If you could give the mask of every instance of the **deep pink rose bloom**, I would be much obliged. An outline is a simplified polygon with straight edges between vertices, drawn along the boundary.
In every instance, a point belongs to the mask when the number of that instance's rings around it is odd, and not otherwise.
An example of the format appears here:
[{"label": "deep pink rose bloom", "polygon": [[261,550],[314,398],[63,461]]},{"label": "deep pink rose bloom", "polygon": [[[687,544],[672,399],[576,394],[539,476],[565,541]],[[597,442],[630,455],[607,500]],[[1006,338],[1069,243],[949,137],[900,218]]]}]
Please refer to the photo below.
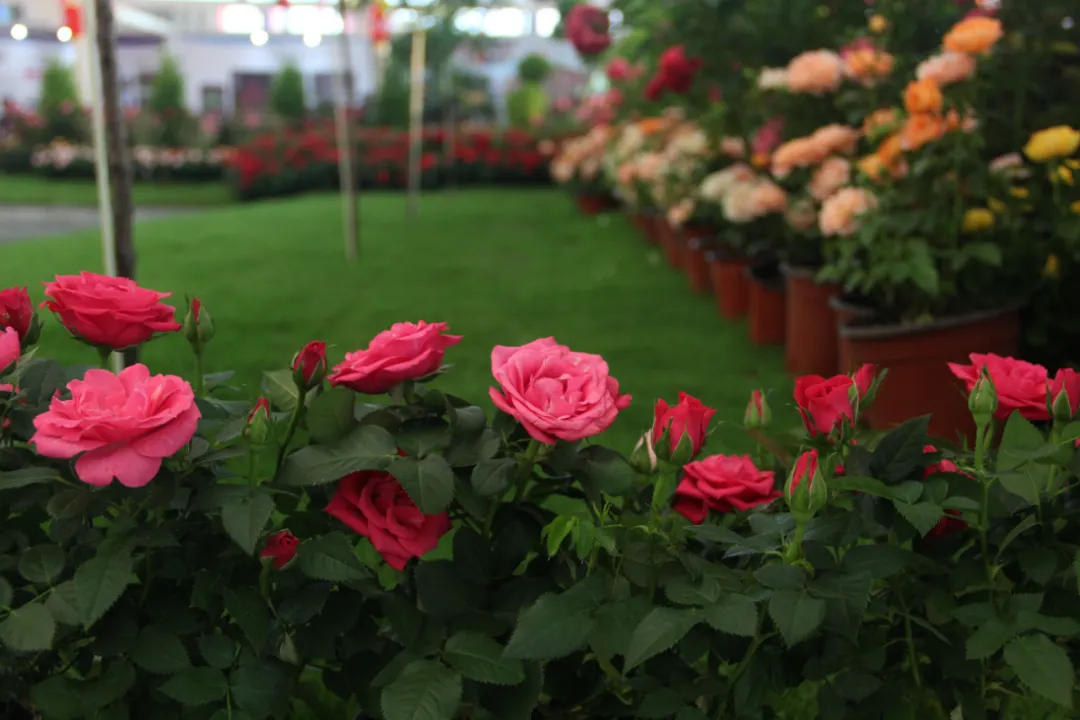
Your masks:
[{"label": "deep pink rose bloom", "polygon": [[684,94],[690,91],[694,80],[704,63],[700,58],[687,58],[684,45],[677,45],[669,48],[660,56],[658,74],[663,80],[663,87],[677,94]]},{"label": "deep pink rose bloom", "polygon": [[0,372],[1,372],[13,366],[21,355],[20,338],[19,334],[16,328],[12,327],[5,327],[0,334]]},{"label": "deep pink rose bloom", "polygon": [[171,295],[139,287],[133,280],[99,275],[83,271],[79,276],[57,276],[54,282],[45,283],[45,293],[50,299],[42,304],[53,312],[69,332],[92,345],[119,350],[139,345],[151,339],[155,333],[180,331],[181,325],[174,319],[175,309],[159,301]]},{"label": "deep pink rose bloom", "polygon": [[684,392],[679,392],[679,402],[670,408],[664,399],[659,399],[654,409],[654,424],[652,432],[654,443],[662,438],[664,431],[668,430],[670,451],[674,453],[684,435],[688,435],[692,445],[692,457],[696,457],[706,442],[708,425],[716,411],[712,408],[707,407],[699,400]]},{"label": "deep pink rose bloom", "polygon": [[[797,459],[792,474],[789,489],[792,496],[805,479],[810,483],[808,489],[812,488],[813,479],[818,470],[819,460],[819,453],[815,448],[802,453]],[[838,474],[842,468],[838,468],[837,470]]]},{"label": "deep pink rose bloom", "polygon": [[611,43],[609,17],[606,11],[594,6],[581,3],[574,6],[568,14],[565,21],[567,38],[582,57],[592,57],[599,54],[608,48]]},{"label": "deep pink rose bloom", "polygon": [[752,141],[752,151],[754,154],[767,155],[771,155],[772,151],[779,145],[782,139],[785,120],[783,116],[774,116],[759,128]]},{"label": "deep pink rose bloom", "polygon": [[410,559],[422,556],[436,547],[441,537],[451,529],[451,523],[447,514],[427,515],[422,513],[395,478],[388,473],[373,471],[358,471],[345,476],[339,481],[336,492],[325,511],[362,536],[367,537],[390,566],[399,571],[404,569]]},{"label": "deep pink rose bloom", "polygon": [[748,456],[736,456],[714,455],[685,466],[683,477],[678,486],[673,503],[673,509],[695,524],[703,523],[710,510],[723,513],[746,510],[772,501],[781,495],[775,488],[775,479],[773,471],[760,471]]},{"label": "deep pink rose bloom", "polygon": [[854,385],[860,398],[865,397],[873,381],[875,372],[874,366],[868,364],[861,367],[853,376],[839,375],[827,379],[816,375],[803,376],[796,379],[794,393],[794,397],[806,429],[811,436],[829,435],[842,423],[853,425],[855,412],[852,406],[850,392]]},{"label": "deep pink rose bloom", "polygon": [[607,75],[609,80],[614,83],[624,82],[629,79],[631,71],[631,66],[629,60],[620,56],[611,60],[607,67]]},{"label": "deep pink rose bloom", "polygon": [[446,349],[460,342],[462,337],[443,334],[448,328],[447,323],[420,323],[396,323],[389,329],[378,334],[370,343],[368,349],[348,353],[344,361],[336,365],[330,379],[332,386],[344,386],[365,394],[380,394],[386,392],[399,383],[420,378],[440,370]]},{"label": "deep pink rose bloom", "polygon": [[1042,366],[1011,358],[990,354],[971,353],[971,365],[948,363],[949,367],[955,376],[963,381],[970,394],[985,365],[998,397],[998,408],[994,416],[1000,420],[1005,420],[1017,409],[1024,418],[1033,421],[1043,421],[1051,419],[1047,407],[1047,393],[1048,371]]},{"label": "deep pink rose bloom", "polygon": [[517,419],[525,428],[531,437],[543,443],[553,444],[559,439],[572,442],[593,436],[605,430],[614,422],[619,411],[629,407],[631,395],[620,395],[618,382],[610,376],[607,363],[598,355],[571,351],[568,347],[560,345],[552,338],[539,339],[520,347],[496,346],[492,352],[492,373],[501,386],[501,391],[491,387],[490,396],[496,407]]},{"label": "deep pink rose bloom", "polygon": [[13,287],[0,291],[0,327],[13,328],[17,331],[20,340],[25,339],[30,329],[33,319],[34,309],[26,288]]},{"label": "deep pink rose bloom", "polygon": [[1060,369],[1050,383],[1050,392],[1049,396],[1052,402],[1058,398],[1061,392],[1066,392],[1072,417],[1075,417],[1080,411],[1080,373],[1072,369]]},{"label": "deep pink rose bloom", "polygon": [[80,455],[75,464],[75,472],[82,481],[95,486],[107,486],[114,478],[127,487],[143,487],[157,475],[164,458],[171,456],[187,444],[195,433],[200,415],[191,386],[181,378],[173,376],[151,376],[146,366],[137,363],[114,376],[110,371],[95,369],[87,371],[83,380],[74,380],[67,385],[72,395],[70,400],[52,399],[49,410],[34,419],[36,432],[30,441],[42,456],[57,458],[69,458]]}]

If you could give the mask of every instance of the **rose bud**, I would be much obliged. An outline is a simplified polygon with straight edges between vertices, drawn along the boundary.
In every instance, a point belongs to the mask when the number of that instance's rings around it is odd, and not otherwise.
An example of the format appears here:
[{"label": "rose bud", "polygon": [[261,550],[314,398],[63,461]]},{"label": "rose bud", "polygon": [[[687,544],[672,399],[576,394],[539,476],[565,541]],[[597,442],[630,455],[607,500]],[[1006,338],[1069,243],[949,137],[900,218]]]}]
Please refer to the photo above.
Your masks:
[{"label": "rose bud", "polygon": [[819,467],[819,458],[817,450],[809,450],[799,456],[790,474],[784,491],[784,495],[792,515],[799,523],[807,523],[827,503],[827,486]]},{"label": "rose bud", "polygon": [[658,466],[658,459],[654,447],[654,443],[652,435],[652,430],[650,429],[638,441],[630,457],[630,465],[638,472],[645,475],[650,475],[654,473]]},{"label": "rose bud", "polygon": [[770,408],[761,390],[754,390],[745,412],[744,419],[744,427],[749,430],[764,429],[768,428],[771,424],[772,417]]},{"label": "rose bud", "polygon": [[975,382],[970,393],[968,406],[978,425],[987,425],[998,409],[998,397],[992,379],[984,366],[979,377]]},{"label": "rose bud", "polygon": [[209,313],[202,307],[199,298],[193,298],[183,324],[184,333],[189,342],[197,352],[201,352],[203,347],[214,337],[214,327]]},{"label": "rose bud", "polygon": [[0,328],[14,328],[18,334],[23,347],[35,344],[40,335],[41,323],[34,309],[26,288],[13,287],[0,291]]},{"label": "rose bud", "polygon": [[327,375],[328,367],[325,342],[319,341],[314,341],[309,343],[293,358],[292,371],[294,382],[303,394],[320,385]]},{"label": "rose bud", "polygon": [[265,546],[260,552],[260,558],[269,559],[274,569],[281,569],[291,562],[297,553],[299,542],[297,537],[287,530],[283,530],[270,536]]},{"label": "rose bud", "polygon": [[652,435],[658,457],[681,466],[691,461],[702,449],[706,441],[708,424],[715,413],[714,409],[704,406],[701,401],[683,392],[679,392],[679,402],[670,408],[663,399],[658,400],[655,408]]},{"label": "rose bud", "polygon": [[249,415],[247,425],[244,431],[245,436],[252,445],[259,446],[265,445],[269,440],[272,433],[272,422],[270,412],[270,405],[267,398],[260,398]]},{"label": "rose bud", "polygon": [[1074,419],[1080,411],[1080,373],[1072,369],[1061,369],[1049,383],[1048,388],[1048,399],[1051,403],[1050,411],[1054,420],[1060,423],[1067,423]]}]

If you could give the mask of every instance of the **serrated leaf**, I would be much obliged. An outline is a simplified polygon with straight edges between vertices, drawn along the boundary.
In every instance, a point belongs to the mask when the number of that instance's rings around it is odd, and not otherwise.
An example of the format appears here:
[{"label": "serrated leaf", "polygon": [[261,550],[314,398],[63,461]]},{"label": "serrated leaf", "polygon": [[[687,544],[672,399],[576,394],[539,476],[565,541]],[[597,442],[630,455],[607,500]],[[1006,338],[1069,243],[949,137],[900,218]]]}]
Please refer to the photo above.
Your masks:
[{"label": "serrated leaf", "polygon": [[46,716],[50,720],[74,720],[85,716],[84,702],[77,683],[62,675],[54,675],[47,678],[33,687],[30,694],[34,702],[35,709]]},{"label": "serrated leaf", "polygon": [[78,626],[82,624],[84,616],[78,604],[78,591],[74,581],[67,581],[55,587],[53,591],[46,600],[46,606],[57,621],[65,625]]},{"label": "serrated leaf", "polygon": [[610,661],[615,655],[625,655],[633,632],[651,609],[650,604],[646,598],[640,596],[602,605],[595,613],[595,624],[589,639],[589,646],[599,659]]},{"label": "serrated leaf", "polygon": [[274,498],[266,492],[255,492],[245,497],[236,499],[221,507],[222,523],[229,536],[249,555],[253,554],[264,529],[275,508]]},{"label": "serrated leaf", "polygon": [[56,623],[51,613],[40,603],[34,602],[12,611],[0,625],[0,638],[5,646],[16,652],[27,652],[47,650],[51,647],[56,630]]},{"label": "serrated leaf", "polygon": [[549,557],[554,557],[566,539],[578,524],[579,520],[576,516],[568,515],[564,515],[555,518],[548,526],[544,528],[543,533],[546,538],[546,546]]},{"label": "serrated leaf", "polygon": [[355,393],[348,389],[338,387],[330,390],[314,397],[310,402],[305,416],[311,439],[320,444],[328,444],[337,441],[355,427],[354,407],[356,399]]},{"label": "serrated leaf", "polygon": [[728,595],[712,606],[705,608],[703,615],[707,624],[715,630],[728,634],[745,637],[755,637],[758,630],[758,611],[753,601],[743,595]]},{"label": "serrated leaf", "polygon": [[698,525],[686,527],[687,532],[697,537],[701,540],[744,547],[760,551],[772,549],[780,546],[779,534],[773,537],[758,535],[743,537],[728,528],[721,525]]},{"label": "serrated leaf", "polygon": [[388,470],[398,481],[423,513],[428,514],[436,514],[445,511],[454,497],[454,471],[442,455],[430,455],[422,459],[410,458],[399,458],[393,461]]},{"label": "serrated leaf", "polygon": [[768,607],[770,616],[789,648],[806,639],[818,629],[824,620],[827,608],[825,601],[812,597],[805,592],[790,590],[775,591],[770,599]]},{"label": "serrated leaf", "polygon": [[278,616],[284,622],[290,625],[297,626],[305,624],[321,612],[324,607],[332,589],[332,585],[327,582],[316,582],[307,585],[287,596],[278,606]]},{"label": "serrated leaf", "polygon": [[97,555],[79,567],[75,574],[74,580],[79,607],[83,614],[83,624],[85,629],[92,627],[113,605],[121,597],[132,580],[133,564],[130,548],[124,545],[112,545],[103,552],[100,548]]},{"label": "serrated leaf", "polygon": [[887,499],[892,499],[894,494],[892,489],[879,480],[870,477],[848,476],[839,476],[828,480],[829,491],[844,491],[864,493]]},{"label": "serrated leaf", "polygon": [[797,590],[805,586],[808,578],[807,573],[802,569],[782,563],[774,563],[763,567],[754,573],[754,578],[763,585],[775,590]]},{"label": "serrated leaf", "polygon": [[265,601],[256,589],[248,587],[226,588],[223,594],[225,609],[241,629],[253,649],[258,652],[262,650],[270,629],[270,613]]},{"label": "serrated leaf", "polygon": [[944,515],[944,510],[941,506],[931,502],[925,501],[913,504],[896,501],[894,505],[899,513],[923,536],[927,535],[938,523]]},{"label": "serrated leaf", "polygon": [[333,533],[302,543],[297,550],[298,568],[306,575],[315,579],[333,582],[348,582],[362,579],[367,576],[367,572],[355,553],[351,544],[339,533]]},{"label": "serrated leaf", "polygon": [[500,685],[515,685],[524,681],[525,677],[523,664],[520,660],[504,657],[504,648],[492,638],[481,633],[465,631],[458,633],[447,640],[443,655],[446,662],[464,677],[481,683]]},{"label": "serrated leaf", "polygon": [[390,463],[398,457],[396,443],[393,437],[385,428],[369,423],[356,428],[337,441],[328,445],[306,446],[289,455],[281,472],[280,481],[283,485],[300,486],[320,485],[336,481],[350,473],[361,470],[386,470]]},{"label": "serrated leaf", "polygon": [[915,474],[920,474],[924,466],[924,448],[927,443],[929,416],[910,419],[889,432],[882,438],[874,449],[871,461],[871,475],[888,483],[895,483],[910,477]]},{"label": "serrated leaf", "polygon": [[590,479],[606,494],[620,496],[628,492],[635,482],[637,475],[625,457],[620,453],[599,445],[592,445],[582,450],[581,454],[586,460],[585,467]]},{"label": "serrated leaf", "polygon": [[594,621],[592,609],[565,595],[554,595],[548,594],[541,597],[519,617],[517,625],[506,649],[506,656],[519,659],[549,660],[566,656],[583,646],[587,640],[594,626]]},{"label": "serrated leaf", "polygon": [[220,670],[228,669],[235,663],[237,652],[237,645],[229,637],[222,635],[205,635],[198,638],[198,646],[201,655],[206,664],[213,668]]},{"label": "serrated leaf", "polygon": [[264,378],[263,387],[274,408],[279,411],[292,412],[296,407],[299,400],[299,392],[290,369],[281,369],[272,371],[267,371],[263,373]]},{"label": "serrated leaf", "polygon": [[231,696],[240,707],[254,717],[263,718],[270,716],[276,709],[289,704],[289,698],[292,688],[292,677],[280,662],[265,658],[245,658],[230,677],[230,688]]},{"label": "serrated leaf", "polygon": [[92,492],[79,488],[57,492],[51,497],[46,506],[48,514],[55,519],[63,519],[80,516],[90,503],[93,497]]},{"label": "serrated leaf", "polygon": [[141,668],[153,674],[172,674],[186,669],[191,666],[186,648],[177,636],[150,625],[141,632],[131,651],[131,660]]},{"label": "serrated leaf", "polygon": [[211,668],[199,667],[185,670],[173,676],[158,689],[169,697],[184,705],[197,706],[223,700],[228,692],[228,684],[225,676],[221,671]]},{"label": "serrated leaf", "polygon": [[866,572],[874,579],[883,579],[896,574],[903,570],[916,560],[915,554],[904,548],[886,544],[858,545],[843,556],[842,566],[844,570],[850,573]]},{"label": "serrated leaf", "polygon": [[32,582],[43,585],[51,584],[54,579],[63,571],[65,564],[65,553],[59,545],[48,544],[35,546],[23,551],[18,566],[21,575]]},{"label": "serrated leaf", "polygon": [[1000,558],[1005,549],[1022,534],[1033,527],[1037,526],[1038,523],[1036,515],[1027,515],[1009,531],[998,547],[996,558]]},{"label": "serrated leaf", "polygon": [[645,616],[632,635],[625,659],[624,673],[653,657],[671,648],[683,638],[690,629],[702,619],[701,615],[694,610],[657,607]]},{"label": "serrated leaf", "polygon": [[381,705],[385,720],[453,720],[460,705],[462,693],[462,680],[460,675],[437,662],[429,660],[420,660],[407,665],[397,679],[382,690]]},{"label": "serrated leaf", "polygon": [[1072,692],[1075,679],[1074,669],[1066,651],[1044,635],[1038,634],[1014,639],[1005,646],[1004,657],[1006,662],[1017,674],[1022,683],[1038,694],[1066,708],[1072,709]]},{"label": "serrated leaf", "polygon": [[532,720],[534,710],[538,704],[543,687],[544,678],[541,663],[526,661],[524,665],[525,681],[515,686],[488,686],[483,688],[482,706],[499,720]]},{"label": "serrated leaf", "polygon": [[1016,633],[1014,629],[1006,625],[996,618],[992,618],[978,627],[969,637],[966,644],[966,655],[968,660],[982,660],[990,658],[1000,650]]},{"label": "serrated leaf", "polygon": [[704,606],[713,604],[719,599],[721,591],[720,583],[714,578],[706,576],[697,581],[693,581],[683,575],[664,585],[664,593],[672,603],[683,605],[691,605]]},{"label": "serrated leaf", "polygon": [[512,482],[516,469],[516,462],[510,458],[502,458],[500,459],[482,460],[474,467],[471,477],[471,485],[478,495],[482,497],[498,495],[506,490]]}]

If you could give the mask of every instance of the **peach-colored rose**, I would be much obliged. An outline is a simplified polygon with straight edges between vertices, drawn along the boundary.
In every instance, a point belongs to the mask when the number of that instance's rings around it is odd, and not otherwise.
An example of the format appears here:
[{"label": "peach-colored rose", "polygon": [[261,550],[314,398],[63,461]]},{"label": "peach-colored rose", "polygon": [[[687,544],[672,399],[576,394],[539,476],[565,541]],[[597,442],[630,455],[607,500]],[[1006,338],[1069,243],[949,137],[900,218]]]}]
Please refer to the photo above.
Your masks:
[{"label": "peach-colored rose", "polygon": [[821,127],[810,136],[811,141],[820,145],[825,157],[832,154],[839,154],[850,155],[856,151],[860,135],[857,129],[838,124],[832,124]]},{"label": "peach-colored rose", "polygon": [[779,186],[771,181],[763,179],[753,185],[749,200],[750,209],[755,217],[761,217],[768,214],[785,212],[787,208],[787,193]]},{"label": "peach-colored rose", "polygon": [[802,53],[793,59],[788,66],[787,71],[788,88],[796,93],[822,94],[835,91],[841,84],[843,77],[844,63],[836,53],[826,50],[817,50]]},{"label": "peach-colored rose", "polygon": [[818,164],[830,154],[830,148],[824,143],[815,141],[810,138],[797,138],[781,145],[777,148],[772,157],[772,173],[775,178],[782,179],[788,175],[793,169],[809,167]]},{"label": "peach-colored rose", "polygon": [[723,198],[723,215],[728,221],[739,224],[748,223],[757,217],[755,213],[755,194],[756,182],[736,184]]},{"label": "peach-colored rose", "polygon": [[899,119],[896,110],[892,108],[881,108],[871,113],[864,120],[862,128],[863,133],[867,136],[872,136],[878,133],[886,130],[891,131],[897,127]]},{"label": "peach-colored rose", "polygon": [[695,209],[695,204],[693,199],[684,199],[670,208],[667,213],[668,222],[675,227],[682,227],[690,218],[693,214]]},{"label": "peach-colored rose", "polygon": [[976,16],[969,16],[956,24],[945,36],[943,40],[943,49],[952,52],[959,52],[971,54],[978,54],[988,51],[1003,37],[1003,29],[1001,21],[995,18]]},{"label": "peach-colored rose", "polygon": [[574,168],[571,162],[561,159],[551,163],[551,169],[552,177],[560,184],[568,183],[573,177]]},{"label": "peach-colored rose", "polygon": [[635,163],[631,161],[627,161],[618,167],[616,173],[617,184],[624,186],[629,186],[634,182],[637,176],[637,169]]},{"label": "peach-colored rose", "polygon": [[940,87],[945,87],[951,84],[971,79],[976,67],[976,62],[971,56],[964,53],[946,52],[939,55],[933,56],[919,64],[916,70],[916,77],[920,80],[931,80]]},{"label": "peach-colored rose", "polygon": [[758,88],[762,90],[769,90],[784,89],[788,87],[788,72],[786,68],[763,68],[760,72],[758,78]]},{"label": "peach-colored rose", "polygon": [[723,137],[720,146],[721,153],[733,159],[741,159],[745,157],[746,153],[746,144],[742,137]]},{"label": "peach-colored rose", "polygon": [[753,169],[744,163],[735,163],[729,167],[709,175],[702,183],[699,193],[702,198],[714,202],[721,202],[726,194],[736,185],[750,182],[754,180],[756,175]]},{"label": "peach-colored rose", "polygon": [[895,62],[894,57],[888,52],[870,47],[855,50],[849,53],[845,59],[845,70],[848,75],[861,81],[864,85],[871,86],[880,79],[887,76],[892,72]]},{"label": "peach-colored rose", "polygon": [[823,201],[841,188],[849,184],[851,179],[851,163],[844,158],[835,156],[827,159],[816,170],[810,182],[810,195],[819,202]]},{"label": "peach-colored rose", "polygon": [[789,206],[785,218],[790,227],[799,232],[808,232],[816,226],[818,217],[816,206],[813,202],[806,198],[801,198]]},{"label": "peach-colored rose", "polygon": [[900,133],[896,132],[888,136],[878,147],[877,154],[884,165],[891,166],[899,159],[903,151]]},{"label": "peach-colored rose", "polygon": [[950,132],[960,130],[966,133],[974,132],[978,127],[978,120],[973,109],[968,108],[962,119],[960,115],[955,109],[951,109],[946,115],[945,120],[945,129]]},{"label": "peach-colored rose", "polygon": [[838,236],[851,236],[859,227],[858,218],[862,215],[877,206],[877,202],[874,196],[862,188],[848,187],[840,190],[824,202],[819,218],[819,228],[825,237]]}]

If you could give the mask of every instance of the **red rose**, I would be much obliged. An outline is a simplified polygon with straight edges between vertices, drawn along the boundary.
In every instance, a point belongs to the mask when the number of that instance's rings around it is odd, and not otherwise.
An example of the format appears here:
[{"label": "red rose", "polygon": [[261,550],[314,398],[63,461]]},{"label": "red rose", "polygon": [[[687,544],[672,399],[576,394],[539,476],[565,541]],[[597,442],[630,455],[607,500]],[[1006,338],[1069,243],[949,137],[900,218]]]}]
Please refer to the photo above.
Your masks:
[{"label": "red rose", "polygon": [[272,564],[275,569],[281,569],[293,559],[297,552],[299,541],[289,530],[283,530],[270,536],[266,544],[260,553],[260,557],[267,558],[272,558]]},{"label": "red rose", "polygon": [[666,88],[663,78],[659,75],[654,75],[649,81],[646,86],[644,93],[647,100],[651,102],[658,100],[663,94]]},{"label": "red rose", "polygon": [[748,456],[732,456],[716,455],[685,465],[683,477],[676,491],[673,508],[694,524],[700,524],[706,519],[709,510],[724,513],[736,510],[742,511],[768,503],[781,496],[775,489],[774,472],[759,470]]},{"label": "red rose", "polygon": [[419,323],[396,323],[388,330],[381,332],[372,339],[367,349],[348,353],[343,362],[336,365],[330,379],[333,386],[344,386],[364,394],[382,394],[404,381],[419,379],[436,372],[441,368],[446,349],[461,342],[462,337],[443,334],[449,328],[445,322],[429,323],[421,320]]},{"label": "red rose", "polygon": [[133,280],[99,275],[83,271],[79,276],[57,276],[54,282],[45,283],[45,293],[50,299],[42,304],[53,312],[70,333],[92,345],[118,350],[136,346],[150,340],[155,333],[180,331],[181,326],[174,318],[175,309],[159,301],[171,295],[139,287]]},{"label": "red rose", "polygon": [[674,454],[684,435],[688,436],[692,448],[690,459],[697,456],[706,442],[708,425],[716,410],[703,405],[701,401],[681,391],[678,404],[670,408],[664,399],[658,399],[654,412],[654,423],[652,434],[654,441],[658,443],[667,429],[670,452]]},{"label": "red rose", "polygon": [[326,353],[326,343],[321,341],[314,341],[308,343],[294,358],[292,364],[293,378],[298,387],[305,391],[309,390],[319,385],[326,376],[328,364]]},{"label": "red rose", "polygon": [[31,328],[34,316],[34,310],[26,288],[15,287],[0,291],[0,328],[12,328],[17,331],[20,341],[24,341]]},{"label": "red rose", "polygon": [[1050,391],[1049,396],[1057,414],[1058,400],[1063,392],[1066,396],[1061,400],[1062,406],[1061,412],[1065,413],[1065,408],[1068,408],[1068,418],[1062,417],[1061,419],[1067,421],[1075,418],[1080,409],[1080,373],[1072,369],[1060,369],[1050,383]]},{"label": "red rose", "polygon": [[663,79],[663,85],[668,89],[677,94],[684,94],[690,91],[698,71],[703,67],[703,61],[699,58],[687,58],[684,45],[678,45],[668,48],[661,56],[659,62],[659,74]]},{"label": "red rose", "polygon": [[424,515],[393,476],[385,472],[359,471],[347,475],[339,481],[336,493],[325,510],[362,536],[367,537],[389,565],[397,570],[403,570],[410,559],[422,556],[436,547],[441,536],[450,530],[451,523],[447,514]]},{"label": "red rose", "polygon": [[592,57],[601,53],[609,47],[611,40],[609,32],[610,26],[607,12],[597,7],[584,4],[577,4],[571,9],[566,19],[566,33],[567,37],[576,50],[584,57]]},{"label": "red rose", "polygon": [[855,413],[852,403],[851,392],[854,386],[860,399],[866,396],[874,377],[874,365],[864,365],[853,376],[839,375],[828,379],[815,375],[802,376],[795,381],[794,397],[806,429],[811,436],[829,435],[841,424],[853,425]]},{"label": "red rose", "polygon": [[607,75],[609,80],[614,83],[624,82],[629,78],[631,71],[631,66],[629,61],[623,57],[616,57],[608,64],[607,71]]},{"label": "red rose", "polygon": [[994,416],[1000,420],[1006,420],[1015,409],[1030,421],[1043,421],[1051,419],[1047,407],[1047,393],[1048,371],[1044,367],[1012,358],[989,354],[971,353],[969,366],[949,362],[949,367],[955,376],[964,382],[970,394],[984,367],[988,372],[998,399],[998,406]]}]

